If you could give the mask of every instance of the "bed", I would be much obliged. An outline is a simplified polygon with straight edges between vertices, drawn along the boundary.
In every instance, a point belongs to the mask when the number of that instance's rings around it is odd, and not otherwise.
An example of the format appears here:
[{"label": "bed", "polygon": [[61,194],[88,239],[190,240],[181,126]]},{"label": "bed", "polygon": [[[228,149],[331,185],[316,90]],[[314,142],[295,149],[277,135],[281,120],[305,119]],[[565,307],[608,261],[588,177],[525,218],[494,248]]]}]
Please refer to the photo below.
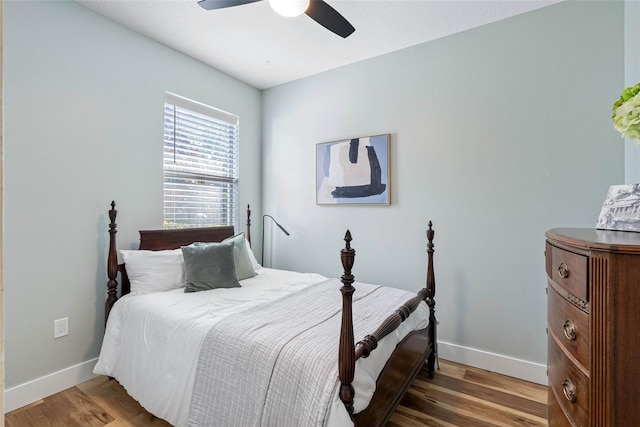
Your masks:
[{"label": "bed", "polygon": [[[116,209],[113,201],[110,209],[107,298],[105,305],[106,330],[100,355],[93,373],[113,377],[148,411],[176,426],[230,426],[235,425],[294,426],[384,426],[413,380],[426,363],[429,377],[434,376],[437,360],[433,229],[430,221],[427,232],[427,285],[416,294],[392,288],[356,282],[352,273],[355,257],[350,231],[346,232],[340,256],[344,272],[339,280],[310,273],[301,273],[265,268],[258,265],[250,250],[250,210],[247,206],[247,231],[237,235],[233,227],[166,230],[141,230],[139,251],[119,251],[127,263],[118,263]],[[193,261],[206,252],[220,254],[224,245],[226,252],[220,263],[235,264],[238,279],[253,268],[255,275],[238,280],[236,285],[189,293],[189,288],[198,285]],[[159,291],[152,286],[176,273],[180,261],[188,283]],[[176,276],[173,282],[186,281]]]}]

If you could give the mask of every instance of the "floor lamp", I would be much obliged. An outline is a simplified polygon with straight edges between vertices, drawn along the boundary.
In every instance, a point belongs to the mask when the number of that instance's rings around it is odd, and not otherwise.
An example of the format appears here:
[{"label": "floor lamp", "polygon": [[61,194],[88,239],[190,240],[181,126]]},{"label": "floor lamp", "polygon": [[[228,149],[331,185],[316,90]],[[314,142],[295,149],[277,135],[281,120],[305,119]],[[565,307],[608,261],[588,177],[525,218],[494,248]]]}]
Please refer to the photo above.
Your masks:
[{"label": "floor lamp", "polygon": [[285,233],[285,235],[289,236],[290,234],[285,228],[274,219],[271,215],[265,214],[264,214],[262,218],[262,246],[261,259],[261,263],[264,268],[264,251],[265,243],[264,245],[265,227],[265,218],[270,218],[278,227],[281,231]]}]

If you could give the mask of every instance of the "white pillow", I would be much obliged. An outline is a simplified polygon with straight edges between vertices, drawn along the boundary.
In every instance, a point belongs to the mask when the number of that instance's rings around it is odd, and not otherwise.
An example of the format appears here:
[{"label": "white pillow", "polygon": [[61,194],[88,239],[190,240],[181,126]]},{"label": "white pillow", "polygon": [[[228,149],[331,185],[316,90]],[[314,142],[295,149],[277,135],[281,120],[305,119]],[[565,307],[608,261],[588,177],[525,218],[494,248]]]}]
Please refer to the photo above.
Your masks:
[{"label": "white pillow", "polygon": [[120,250],[131,286],[131,293],[149,293],[166,291],[186,286],[185,270],[183,256],[181,249],[174,250],[153,251],[145,250]]},{"label": "white pillow", "polygon": [[250,242],[246,241],[245,240],[246,244],[245,246],[248,253],[248,255],[254,270],[257,272],[257,270],[262,267],[261,266],[257,261],[251,247]]}]

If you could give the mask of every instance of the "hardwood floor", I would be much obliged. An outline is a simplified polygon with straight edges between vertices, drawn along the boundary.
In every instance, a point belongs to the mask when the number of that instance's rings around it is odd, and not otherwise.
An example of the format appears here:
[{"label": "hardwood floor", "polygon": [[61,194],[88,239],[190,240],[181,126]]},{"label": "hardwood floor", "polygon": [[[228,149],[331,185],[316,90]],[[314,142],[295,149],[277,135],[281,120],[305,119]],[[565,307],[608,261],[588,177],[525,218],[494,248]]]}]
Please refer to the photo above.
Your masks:
[{"label": "hardwood floor", "polygon": [[[390,421],[388,427],[409,427],[428,426],[432,427],[533,426],[547,426],[546,415],[547,388],[542,386],[474,368],[442,360],[441,368],[433,379],[427,378],[425,369],[421,372]],[[5,418],[6,427],[96,427],[100,426],[119,427],[132,426],[171,427],[168,423],[149,414],[134,400],[130,397],[118,383],[102,376],[91,380],[7,414]]]},{"label": "hardwood floor", "polygon": [[441,360],[441,368],[432,379],[427,378],[424,368],[414,382],[390,420],[389,427],[415,427],[419,426],[440,427],[464,426],[469,427],[502,426],[506,427],[523,426],[547,426],[547,387],[455,363]]}]

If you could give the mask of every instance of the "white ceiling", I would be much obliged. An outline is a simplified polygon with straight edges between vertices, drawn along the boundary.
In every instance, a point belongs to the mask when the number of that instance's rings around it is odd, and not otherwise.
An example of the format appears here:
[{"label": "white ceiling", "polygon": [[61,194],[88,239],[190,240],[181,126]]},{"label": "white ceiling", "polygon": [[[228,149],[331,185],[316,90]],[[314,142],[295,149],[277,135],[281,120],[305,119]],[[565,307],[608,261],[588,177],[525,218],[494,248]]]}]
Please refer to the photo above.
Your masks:
[{"label": "white ceiling", "polygon": [[432,40],[559,2],[559,0],[328,0],[330,5],[344,16],[357,30],[345,40],[330,32],[305,15],[294,18],[285,18],[276,14],[265,1],[224,9],[206,11],[197,4],[197,0],[75,0],[81,4],[123,25],[188,55],[260,89],[271,87],[362,60]]}]

